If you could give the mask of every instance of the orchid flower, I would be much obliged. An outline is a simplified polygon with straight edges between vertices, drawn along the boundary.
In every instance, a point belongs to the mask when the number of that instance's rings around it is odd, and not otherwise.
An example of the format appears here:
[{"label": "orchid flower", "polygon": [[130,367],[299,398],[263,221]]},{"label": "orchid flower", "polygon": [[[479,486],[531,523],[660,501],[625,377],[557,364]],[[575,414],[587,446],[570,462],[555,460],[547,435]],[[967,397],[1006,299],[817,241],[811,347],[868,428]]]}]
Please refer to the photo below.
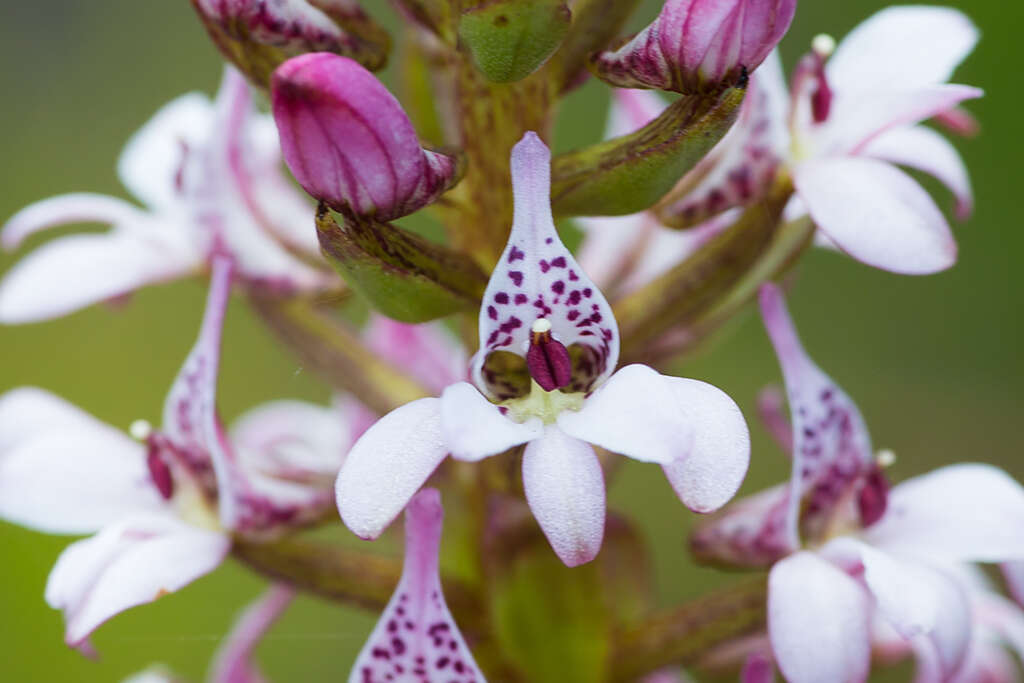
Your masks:
[{"label": "orchid flower", "polygon": [[14,249],[32,234],[48,228],[83,222],[109,224],[112,230],[99,234],[76,234],[60,237],[30,253],[9,271],[0,283],[0,322],[19,323],[51,319],[92,304],[124,296],[145,285],[170,281],[207,269],[215,253],[228,253],[236,263],[240,278],[248,285],[286,291],[319,289],[336,286],[337,281],[320,258],[313,222],[313,209],[283,175],[274,120],[254,111],[249,88],[237,71],[227,68],[215,103],[198,93],[186,94],[168,104],[128,142],[117,165],[121,181],[146,209],[116,197],[87,193],[64,194],[27,206],[10,219],[0,233],[4,248]]},{"label": "orchid flower", "polygon": [[427,487],[413,497],[406,510],[406,534],[404,567],[398,586],[352,668],[348,683],[383,683],[387,681],[414,680],[426,683],[485,683],[485,678],[478,668],[445,603],[439,573],[439,554],[443,515],[439,491]]},{"label": "orchid flower", "polygon": [[800,62],[793,77],[791,96],[787,95],[777,54],[770,56],[750,80],[768,96],[744,104],[761,111],[742,118],[734,132],[711,153],[717,168],[701,177],[695,170],[691,191],[662,212],[691,224],[731,207],[756,201],[769,187],[764,181],[751,192],[751,181],[768,158],[782,165],[793,181],[797,197],[786,213],[791,219],[808,213],[827,241],[861,262],[889,271],[907,274],[927,274],[948,268],[956,261],[956,245],[944,216],[926,191],[895,165],[906,166],[932,175],[955,193],[958,218],[969,216],[972,202],[968,175],[955,149],[932,129],[914,124],[955,111],[960,102],[983,95],[980,89],[945,82],[977,42],[977,30],[959,10],[942,7],[909,6],[885,8],[855,28],[836,48],[827,36],[816,38],[814,51]]},{"label": "orchid flower", "polygon": [[892,627],[942,678],[952,675],[963,663],[971,637],[969,604],[961,585],[943,568],[952,563],[1006,561],[1024,556],[1024,489],[997,468],[978,464],[952,465],[889,488],[871,454],[870,439],[857,407],[809,358],[798,340],[777,286],[765,284],[761,291],[762,314],[783,369],[792,417],[793,466],[789,484],[741,501],[697,533],[697,551],[750,565],[774,563],[769,576],[768,623],[774,658],[786,679],[794,683],[826,681],[863,681],[867,677],[875,617]]},{"label": "orchid flower", "polygon": [[[600,217],[577,217],[574,222],[586,233],[578,254],[579,262],[591,278],[605,291],[623,295],[638,288],[682,261],[726,227],[735,217],[734,212],[717,216],[692,230],[682,231],[668,229],[661,225],[653,212],[646,211],[624,216]],[[632,133],[656,118],[667,105],[663,98],[653,91],[617,89],[612,92],[612,100],[605,138],[610,139]]]},{"label": "orchid flower", "polygon": [[223,432],[214,405],[221,328],[231,282],[231,263],[219,257],[214,261],[211,290],[200,336],[166,398],[162,430],[153,431],[143,421],[132,425],[133,439],[45,391],[26,387],[0,396],[0,518],[48,533],[96,535],[72,544],[61,555],[51,573],[45,593],[48,604],[65,612],[67,644],[88,651],[89,634],[113,615],[179,589],[218,566],[231,546],[230,532],[261,536],[288,525],[300,524],[331,505],[330,483],[351,440],[342,413],[297,402],[280,402],[261,407],[241,419],[231,440]]},{"label": "orchid flower", "polygon": [[663,376],[643,365],[630,365],[613,374],[618,357],[618,330],[609,305],[561,242],[554,227],[549,204],[549,151],[535,134],[529,133],[513,148],[511,160],[515,209],[510,238],[486,289],[479,320],[480,350],[472,361],[472,382],[458,382],[446,388],[439,398],[420,399],[391,412],[369,429],[350,451],[336,481],[337,503],[343,520],[359,537],[376,538],[447,455],[472,462],[526,443],[523,459],[523,482],[528,503],[557,555],[570,567],[589,561],[599,550],[604,532],[605,496],[602,468],[591,444],[643,461],[661,464],[678,495],[691,508],[704,513],[723,505],[736,491],[747,469],[750,442],[743,417],[735,403],[719,390],[700,381]]}]

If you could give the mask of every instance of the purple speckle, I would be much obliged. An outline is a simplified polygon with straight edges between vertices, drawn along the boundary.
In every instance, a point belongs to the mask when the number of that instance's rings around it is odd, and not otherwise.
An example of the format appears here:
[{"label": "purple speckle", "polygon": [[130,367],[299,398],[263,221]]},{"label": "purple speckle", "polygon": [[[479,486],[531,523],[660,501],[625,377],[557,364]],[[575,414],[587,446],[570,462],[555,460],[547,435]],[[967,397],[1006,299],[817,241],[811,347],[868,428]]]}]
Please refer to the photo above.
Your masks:
[{"label": "purple speckle", "polygon": [[513,245],[509,253],[508,262],[511,263],[517,260],[525,259],[525,253]]},{"label": "purple speckle", "polygon": [[560,295],[565,291],[565,282],[559,280],[552,283],[551,288],[553,292]]},{"label": "purple speckle", "polygon": [[551,261],[551,266],[558,268],[565,268],[567,264],[566,260],[563,256],[559,256]]},{"label": "purple speckle", "polygon": [[488,317],[492,320],[497,320],[498,315],[495,307],[490,304],[487,308]]},{"label": "purple speckle", "polygon": [[509,277],[517,287],[522,285],[524,277],[523,273],[519,271],[509,271]]},{"label": "purple speckle", "polygon": [[525,294],[519,293],[515,295],[514,304],[519,305],[525,304],[528,300],[528,298]]}]

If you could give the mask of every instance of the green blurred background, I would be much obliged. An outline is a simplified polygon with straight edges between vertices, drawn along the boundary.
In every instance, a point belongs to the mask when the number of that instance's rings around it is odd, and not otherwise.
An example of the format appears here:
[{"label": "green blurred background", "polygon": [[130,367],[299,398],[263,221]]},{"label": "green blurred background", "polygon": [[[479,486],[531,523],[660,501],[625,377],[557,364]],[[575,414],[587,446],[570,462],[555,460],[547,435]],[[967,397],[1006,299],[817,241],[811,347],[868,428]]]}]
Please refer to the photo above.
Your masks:
[{"label": "green blurred background", "polygon": [[[860,403],[877,445],[897,452],[896,480],[952,461],[991,461],[1024,478],[1020,441],[1022,362],[1022,276],[1016,255],[1024,249],[1020,204],[1020,27],[1024,22],[1024,6],[999,0],[957,2],[983,30],[982,42],[954,80],[984,87],[987,97],[968,106],[984,124],[980,137],[958,143],[973,174],[978,210],[968,224],[957,226],[961,262],[948,273],[922,278],[891,276],[830,252],[811,252],[801,264],[791,306],[811,353]],[[122,142],[165,102],[193,88],[212,93],[220,76],[220,60],[185,1],[41,0],[4,3],[0,35],[3,92],[0,220],[30,202],[57,193],[84,190],[124,195],[113,170]],[[156,661],[200,681],[214,648],[239,609],[260,591],[263,581],[232,563],[175,595],[117,617],[94,636],[101,659],[92,662],[63,647],[61,617],[41,600],[47,573],[68,539],[44,536],[1,523],[0,679],[7,681],[115,681]],[[196,333],[205,290],[199,281],[146,289],[120,310],[98,307],[56,321],[0,330],[0,390],[29,383],[50,389],[115,425],[126,426],[135,418],[157,419],[166,390]],[[260,660],[272,681],[342,680],[376,617],[302,597],[259,649]],[[665,605],[697,595],[723,577],[691,566],[683,546],[692,516],[678,503],[656,467],[629,464],[611,489],[611,505],[637,518],[654,547],[657,593]],[[782,479],[785,460],[754,419],[754,398],[761,385],[779,380],[778,370],[757,317],[748,311],[682,371],[721,386],[742,405],[753,427],[754,455],[745,493]],[[229,418],[262,400],[281,397],[324,399],[328,391],[273,339],[238,301],[230,310],[220,387],[223,411]],[[840,37],[883,4],[874,0],[803,2],[782,48],[788,68],[819,31]],[[593,82],[571,97],[561,115],[557,145],[564,149],[598,139],[603,126],[602,87]],[[364,0],[364,6],[388,22],[394,19],[384,1]],[[654,15],[658,2],[647,2],[637,26]],[[1,272],[24,251],[0,255]],[[952,203],[940,190],[941,206]]]}]

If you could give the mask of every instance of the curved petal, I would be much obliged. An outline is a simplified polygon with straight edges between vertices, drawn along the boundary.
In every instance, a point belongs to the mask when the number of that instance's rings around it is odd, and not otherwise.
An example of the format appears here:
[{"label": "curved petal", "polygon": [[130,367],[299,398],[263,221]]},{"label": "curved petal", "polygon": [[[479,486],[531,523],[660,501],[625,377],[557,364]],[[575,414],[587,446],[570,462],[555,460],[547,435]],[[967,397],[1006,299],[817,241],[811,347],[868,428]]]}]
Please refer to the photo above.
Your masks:
[{"label": "curved petal", "polygon": [[749,460],[749,434],[741,412],[734,402],[717,388],[700,381],[663,376],[645,365],[629,365],[621,369],[587,399],[581,411],[560,413],[558,426],[571,436],[639,460],[663,465],[671,483],[683,502],[696,511],[707,512],[720,506],[735,494],[745,474]]},{"label": "curved petal", "polygon": [[928,274],[950,268],[956,261],[957,247],[944,217],[925,190],[906,174],[885,162],[861,158],[835,158],[799,164],[793,172],[796,189],[817,226],[845,252],[859,261],[892,272],[906,274]]},{"label": "curved petal", "polygon": [[122,433],[51,392],[39,388],[26,386],[12,389],[0,395],[0,458],[7,451],[26,439],[69,432],[94,434],[98,437],[106,436],[113,440],[118,438],[127,441]]},{"label": "curved petal", "polygon": [[65,236],[44,245],[27,255],[11,268],[0,283],[0,321],[8,324],[34,322],[61,316],[89,305],[124,295],[144,285],[171,280],[182,276],[199,264],[194,256],[173,248],[157,235],[132,230],[100,234],[79,234]]},{"label": "curved petal", "polygon": [[425,489],[412,499],[406,511],[406,533],[405,556],[402,577],[396,590],[355,662],[349,678],[349,683],[361,683],[365,681],[406,680],[439,681],[458,683],[486,683],[483,675],[478,668],[445,602],[439,575],[439,552],[443,515],[439,492],[434,489]]},{"label": "curved petal", "polygon": [[603,538],[605,518],[605,489],[602,469],[597,456],[589,445],[567,435],[557,427],[547,426],[542,437],[529,443],[523,455],[523,484],[528,503],[541,528],[558,556],[567,566],[573,567],[591,561],[600,549]]},{"label": "curved petal", "polygon": [[254,659],[254,651],[263,637],[291,603],[296,593],[296,589],[285,583],[274,583],[261,598],[246,608],[237,620],[215,656],[208,679],[212,683],[267,683]]},{"label": "curved petal", "polygon": [[467,382],[459,382],[445,389],[440,399],[441,427],[444,441],[453,457],[463,460],[474,461],[502,452],[512,447],[540,437],[544,427],[539,418],[531,418],[523,423],[516,423],[501,413],[502,409],[485,399],[478,390]]},{"label": "curved petal", "polygon": [[891,129],[870,141],[862,151],[864,155],[920,170],[933,176],[947,187],[956,199],[956,217],[961,220],[968,218],[973,209],[973,195],[967,170],[955,147],[935,131],[924,126],[910,126]]},{"label": "curved petal", "polygon": [[409,403],[387,414],[366,431],[356,442],[347,456],[337,478],[335,489],[337,505],[343,521],[358,536],[368,539],[376,538],[404,508],[410,499],[447,455],[448,448],[442,436],[441,421],[441,400],[434,398],[424,398]]},{"label": "curved petal", "polygon": [[890,492],[888,510],[878,523],[866,530],[865,537],[872,544],[885,549],[948,561],[999,562],[1024,559],[1024,489],[1002,470],[985,464],[959,464],[941,468],[930,473],[913,478],[893,487]]},{"label": "curved petal", "polygon": [[79,223],[97,223],[111,225],[128,225],[144,222],[146,214],[130,203],[115,197],[91,193],[72,193],[53,197],[30,204],[13,215],[0,231],[0,243],[5,249],[12,250],[19,246],[28,236],[50,228]]},{"label": "curved petal", "polygon": [[538,319],[545,318],[551,323],[551,336],[565,346],[581,343],[595,352],[593,375],[587,378],[585,389],[611,374],[617,362],[619,350],[618,328],[611,309],[603,295],[584,273],[556,232],[550,208],[550,151],[535,133],[528,132],[512,150],[511,165],[515,209],[513,224],[508,243],[491,277],[484,294],[479,321],[480,351],[473,360],[473,379],[483,392],[488,390],[481,371],[487,355],[497,350],[509,351],[525,357],[530,342],[531,326]]},{"label": "curved petal", "polygon": [[865,591],[850,577],[826,561],[809,552],[799,552],[778,562],[770,572],[768,594],[768,630],[777,665],[789,683],[857,683],[866,680],[870,663],[869,601]]},{"label": "curved petal", "polygon": [[840,43],[826,65],[827,77],[836,90],[918,87],[947,81],[956,67],[973,49],[980,33],[967,16],[954,8],[923,6],[900,6],[887,8],[876,13],[853,29]]},{"label": "curved petal", "polygon": [[72,646],[80,646],[94,629],[111,617],[131,607],[151,602],[164,595],[177,590],[217,567],[229,550],[230,538],[225,535],[192,527],[170,516],[149,516],[131,518],[105,528],[94,537],[74,543],[62,553],[50,574],[46,588],[46,601],[51,606],[64,611],[66,623],[65,641]]},{"label": "curved petal", "polygon": [[189,93],[175,99],[165,105],[138,131],[127,142],[118,162],[117,171],[122,183],[135,196],[151,207],[164,208],[174,204],[181,189],[181,171],[188,155],[208,144],[213,120],[213,107],[208,97],[200,93]]}]

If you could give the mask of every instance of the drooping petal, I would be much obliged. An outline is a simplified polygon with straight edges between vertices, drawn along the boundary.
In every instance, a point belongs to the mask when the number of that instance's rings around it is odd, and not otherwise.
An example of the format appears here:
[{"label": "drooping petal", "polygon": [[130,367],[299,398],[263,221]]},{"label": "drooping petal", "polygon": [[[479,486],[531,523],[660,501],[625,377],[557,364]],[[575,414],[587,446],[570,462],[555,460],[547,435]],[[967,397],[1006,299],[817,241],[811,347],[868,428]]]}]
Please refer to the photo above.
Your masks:
[{"label": "drooping petal", "polygon": [[0,231],[0,243],[5,249],[12,250],[16,248],[29,236],[50,228],[82,223],[97,223],[112,226],[145,222],[145,213],[132,204],[119,198],[91,193],[72,193],[53,197],[36,202],[22,209],[9,219]]},{"label": "drooping petal", "polygon": [[253,657],[254,652],[260,641],[291,603],[296,593],[295,588],[283,583],[274,583],[261,598],[246,608],[237,620],[215,656],[208,679],[212,683],[267,683]]},{"label": "drooping petal", "polygon": [[523,482],[526,498],[535,517],[555,552],[566,565],[572,567],[588,562],[595,557],[602,544],[605,518],[605,489],[602,469],[596,454],[589,445],[568,435],[556,426],[546,426],[542,437],[528,443],[523,456]]},{"label": "drooping petal", "polygon": [[776,663],[789,683],[859,683],[866,680],[870,663],[869,600],[867,594],[853,579],[826,561],[809,552],[799,552],[780,561],[773,567],[769,576],[768,613],[768,630]]},{"label": "drooping petal", "polygon": [[550,151],[535,133],[528,132],[512,150],[511,165],[515,207],[513,224],[508,243],[485,290],[479,323],[480,349],[473,361],[473,379],[481,391],[488,391],[482,372],[488,354],[500,350],[525,356],[529,346],[532,324],[541,317],[550,321],[552,338],[566,347],[579,344],[592,350],[591,366],[586,374],[585,389],[609,376],[617,363],[619,348],[618,328],[610,307],[602,294],[583,272],[556,232],[550,208]]},{"label": "drooping petal", "polygon": [[947,677],[959,667],[966,653],[970,635],[970,610],[965,594],[955,580],[932,567],[881,551],[850,537],[840,537],[827,544],[820,552],[843,564],[858,562],[863,568],[866,585],[873,595],[878,609],[903,637],[920,645],[927,645],[928,653],[939,668],[943,677]]},{"label": "drooping petal", "polygon": [[951,267],[956,261],[957,247],[945,218],[926,191],[906,174],[885,162],[863,158],[834,158],[802,163],[793,171],[796,189],[817,226],[845,252],[857,260],[882,269],[901,274],[929,274]]},{"label": "drooping petal", "polygon": [[544,426],[539,418],[531,418],[523,423],[516,423],[501,413],[502,409],[488,401],[477,389],[467,382],[459,382],[445,389],[440,400],[441,429],[444,441],[453,457],[464,460],[473,461],[502,452],[512,447],[540,437]]},{"label": "drooping petal", "polygon": [[376,538],[393,520],[446,456],[449,449],[442,436],[441,400],[434,398],[424,398],[409,403],[389,413],[379,420],[358,439],[346,457],[338,476],[335,489],[337,504],[342,520],[358,536],[368,539]]},{"label": "drooping petal", "polygon": [[398,369],[420,381],[425,387],[438,394],[451,384],[468,378],[468,360],[461,344],[439,324],[409,324],[396,321],[381,315],[373,314],[364,334],[367,346]]},{"label": "drooping petal", "polygon": [[151,119],[128,140],[118,161],[117,171],[122,183],[131,193],[151,208],[166,209],[179,200],[183,189],[183,171],[188,155],[208,144],[213,114],[213,107],[208,97],[199,93],[189,93],[173,100],[162,107]]},{"label": "drooping petal", "polygon": [[731,399],[715,387],[695,380],[663,376],[646,366],[637,364],[623,367],[590,396],[580,411],[563,411],[558,418],[558,426],[569,435],[638,460],[661,464],[677,493],[686,505],[699,512],[707,512],[719,507],[735,494],[745,474],[749,460],[749,435],[741,411]]},{"label": "drooping petal", "polygon": [[955,147],[935,131],[924,126],[911,126],[891,129],[870,141],[862,151],[864,155],[881,159],[928,173],[945,185],[953,194],[956,199],[956,217],[961,220],[968,218],[973,208],[973,195],[967,170]]},{"label": "drooping petal", "polygon": [[0,283],[0,322],[11,324],[33,322],[54,318],[93,304],[125,295],[144,285],[167,281],[183,276],[200,264],[197,255],[164,238],[160,226],[150,225],[130,230],[118,230],[105,234],[80,234],[64,236],[40,247],[23,258],[8,271]]},{"label": "drooping petal", "polygon": [[400,582],[370,637],[357,658],[349,678],[349,683],[383,683],[387,681],[414,680],[426,683],[486,683],[445,602],[440,581],[438,561],[443,515],[439,491],[427,488],[411,499],[406,512],[406,538],[404,567]]},{"label": "drooping petal", "polygon": [[886,8],[876,13],[853,29],[839,44],[826,65],[827,78],[839,90],[865,90],[895,88],[911,88],[946,82],[958,64],[972,51],[980,33],[967,16],[954,8],[926,6],[900,6]]},{"label": "drooping petal", "polygon": [[898,484],[890,490],[888,510],[883,518],[865,532],[865,539],[880,548],[947,561],[999,562],[1024,559],[1024,488],[1000,469],[985,464],[959,464],[945,467]]},{"label": "drooping petal", "polygon": [[793,542],[798,542],[802,531],[814,536],[822,532],[821,525],[827,526],[836,511],[836,507],[874,466],[870,436],[857,406],[833,380],[820,370],[803,348],[778,286],[768,283],[760,288],[760,303],[763,320],[783,372],[793,425],[793,459],[790,483],[791,496],[787,527]]},{"label": "drooping petal", "polygon": [[151,602],[164,595],[179,589],[218,566],[230,547],[230,538],[222,534],[193,527],[169,515],[132,517],[106,527],[95,536],[72,544],[61,554],[48,579],[46,590],[47,604],[64,611],[66,623],[65,641],[72,646],[80,646],[93,630],[111,617],[131,607]]}]

